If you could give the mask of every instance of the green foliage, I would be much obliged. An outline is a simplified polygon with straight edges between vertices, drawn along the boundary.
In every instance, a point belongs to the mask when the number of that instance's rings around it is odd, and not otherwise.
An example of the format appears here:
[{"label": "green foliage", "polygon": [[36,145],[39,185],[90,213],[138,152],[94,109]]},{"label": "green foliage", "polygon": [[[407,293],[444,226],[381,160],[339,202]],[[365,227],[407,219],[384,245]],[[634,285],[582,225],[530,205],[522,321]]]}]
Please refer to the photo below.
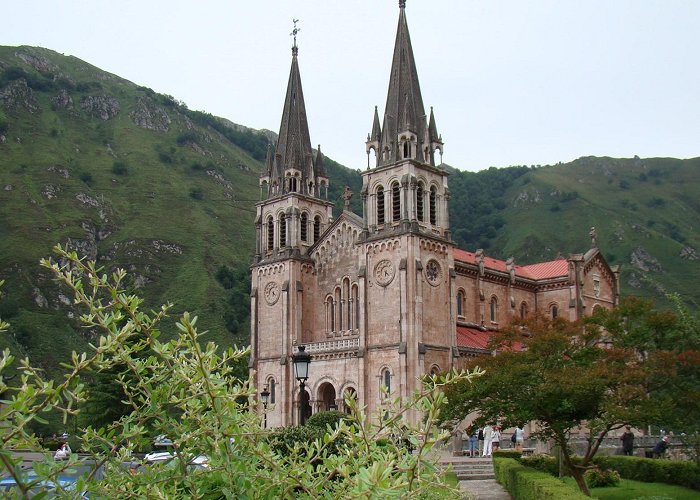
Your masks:
[{"label": "green foliage", "polygon": [[[53,412],[72,417],[90,395],[82,381],[84,374],[119,368],[117,379],[129,409],[115,421],[79,429],[80,447],[92,460],[105,465],[105,478],[97,482],[84,476],[77,488],[99,498],[221,498],[380,498],[414,496],[421,498],[453,498],[455,491],[446,486],[435,460],[434,446],[449,436],[437,427],[435,418],[446,401],[443,389],[456,381],[474,377],[470,374],[453,372],[442,377],[426,377],[421,390],[402,405],[395,400],[384,418],[364,415],[350,399],[353,426],[341,419],[332,432],[311,426],[271,432],[260,428],[260,414],[247,404],[258,392],[256,388],[233,375],[233,366],[246,355],[246,351],[229,349],[222,353],[213,343],[203,345],[196,326],[198,319],[185,311],[176,324],[178,334],[170,340],[161,339],[161,325],[173,306],[165,305],[153,313],[142,312],[143,299],[122,291],[127,274],[120,270],[109,275],[69,251],[57,246],[57,263],[43,259],[42,266],[72,292],[75,303],[85,309],[80,319],[83,326],[101,332],[90,353],[74,354],[66,366],[68,374],[59,382],[47,380],[25,360],[21,362],[24,375],[18,385],[7,387],[3,373],[14,360],[6,350],[0,358],[0,392],[8,392],[7,404],[0,408],[0,419],[9,425],[0,426],[0,458],[7,473],[17,481],[23,495],[31,485],[10,452],[11,448],[40,449],[37,437],[30,432],[29,424]],[[174,442],[175,457],[167,464],[142,466],[138,475],[129,474],[119,463],[138,460],[129,452],[146,447],[158,434],[167,434]],[[39,480],[54,480],[62,470],[82,465],[85,459],[75,454],[63,463],[50,459],[33,463]],[[417,445],[414,454],[407,454],[397,446],[377,446],[378,438],[400,432]],[[418,411],[426,417],[416,426],[405,425],[404,413]],[[199,454],[208,457],[208,467],[203,470],[187,466]]]},{"label": "green foliage", "polygon": [[0,110],[0,135],[5,134],[9,128],[9,121],[2,110]]},{"label": "green foliage", "polygon": [[79,179],[86,184],[90,186],[93,184],[94,180],[92,176],[89,172],[81,172],[79,175]]},{"label": "green foliage", "polygon": [[522,457],[519,461],[526,466],[549,474],[556,477],[559,477],[559,464],[557,459],[550,455],[539,454],[526,457]]},{"label": "green foliage", "polygon": [[204,193],[202,189],[198,187],[194,187],[190,189],[189,196],[194,199],[197,200],[202,200],[204,197]]},{"label": "green foliage", "polygon": [[129,168],[125,161],[115,161],[112,166],[112,171],[115,175],[124,176],[128,175],[129,171]]},{"label": "green foliage", "polygon": [[595,468],[585,471],[584,478],[590,489],[591,488],[611,487],[616,486],[620,483],[620,474],[615,470]]},{"label": "green foliage", "polygon": [[498,482],[505,487],[515,500],[581,500],[590,498],[577,490],[548,474],[523,466],[514,459],[494,457],[494,469]]},{"label": "green foliage", "polygon": [[352,421],[351,417],[347,414],[336,410],[324,411],[313,414],[312,416],[308,418],[305,425],[311,427],[317,428],[325,432],[327,427],[334,428],[342,421],[345,420],[351,423]]},{"label": "green foliage", "polygon": [[617,471],[622,478],[645,482],[673,484],[693,489],[700,490],[700,466],[691,462],[651,459],[637,457],[617,456],[600,456],[595,458],[594,463],[600,467]]}]

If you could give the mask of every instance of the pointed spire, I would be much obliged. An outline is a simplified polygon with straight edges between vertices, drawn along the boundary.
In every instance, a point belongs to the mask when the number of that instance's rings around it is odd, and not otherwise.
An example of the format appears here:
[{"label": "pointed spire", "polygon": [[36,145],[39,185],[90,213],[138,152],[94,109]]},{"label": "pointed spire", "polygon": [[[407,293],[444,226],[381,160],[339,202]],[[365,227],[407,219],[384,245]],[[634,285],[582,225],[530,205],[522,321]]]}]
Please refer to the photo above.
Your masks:
[{"label": "pointed spire", "polygon": [[438,142],[440,138],[439,134],[438,134],[432,106],[431,106],[430,110],[429,127],[428,125],[429,135],[429,140],[432,142]]},{"label": "pointed spire", "polygon": [[316,172],[316,176],[326,178],[328,177],[325,169],[324,160],[324,156],[321,151],[321,147],[319,143],[317,150],[316,158],[314,164]]},{"label": "pointed spire", "polygon": [[370,137],[371,141],[377,141],[381,140],[381,128],[379,120],[378,110],[378,106],[375,106],[373,122],[372,131]]},{"label": "pointed spire", "polygon": [[295,37],[292,49],[292,61],[283,111],[274,158],[274,164],[271,170],[271,183],[277,183],[282,188],[274,194],[285,194],[288,190],[288,185],[284,182],[286,171],[295,170],[294,175],[300,178],[296,186],[307,186],[310,180],[314,180],[313,156],[298,61],[298,48],[296,42],[296,34],[301,30],[295,26],[298,21],[294,19],[295,27],[291,34]]},{"label": "pointed spire", "polygon": [[[423,141],[426,134],[426,117],[405,13],[405,0],[399,0],[400,10],[387,97],[380,150],[384,151],[388,147],[393,151],[392,143],[397,143],[399,133],[409,131],[414,132],[419,141]],[[398,157],[392,153],[391,158],[386,159],[381,155],[379,165],[383,165],[395,161]],[[415,158],[421,161],[430,161],[423,158],[422,146],[418,145]]]}]

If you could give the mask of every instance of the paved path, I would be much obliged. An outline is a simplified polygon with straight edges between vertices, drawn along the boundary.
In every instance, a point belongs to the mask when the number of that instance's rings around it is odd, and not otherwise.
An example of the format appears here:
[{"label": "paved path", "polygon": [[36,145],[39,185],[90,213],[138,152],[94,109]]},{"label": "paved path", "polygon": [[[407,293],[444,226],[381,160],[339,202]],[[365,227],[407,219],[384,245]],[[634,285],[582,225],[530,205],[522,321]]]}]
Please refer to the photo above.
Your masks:
[{"label": "paved path", "polygon": [[460,490],[467,493],[468,497],[474,500],[511,500],[512,498],[508,492],[499,484],[493,479],[488,479],[486,480],[476,480],[460,481],[459,486]]}]

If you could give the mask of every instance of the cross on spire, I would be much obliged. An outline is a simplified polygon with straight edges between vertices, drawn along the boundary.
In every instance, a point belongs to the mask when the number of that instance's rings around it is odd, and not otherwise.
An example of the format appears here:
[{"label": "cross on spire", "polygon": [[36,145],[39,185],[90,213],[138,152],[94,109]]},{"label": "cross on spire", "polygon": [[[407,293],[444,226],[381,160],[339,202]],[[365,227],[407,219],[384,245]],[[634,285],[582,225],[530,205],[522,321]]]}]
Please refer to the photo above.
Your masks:
[{"label": "cross on spire", "polygon": [[299,19],[293,19],[293,22],[294,26],[292,31],[289,36],[293,36],[293,46],[292,50],[294,55],[296,55],[298,51],[297,40],[297,35],[298,33],[301,29],[297,27],[297,23],[299,22]]}]

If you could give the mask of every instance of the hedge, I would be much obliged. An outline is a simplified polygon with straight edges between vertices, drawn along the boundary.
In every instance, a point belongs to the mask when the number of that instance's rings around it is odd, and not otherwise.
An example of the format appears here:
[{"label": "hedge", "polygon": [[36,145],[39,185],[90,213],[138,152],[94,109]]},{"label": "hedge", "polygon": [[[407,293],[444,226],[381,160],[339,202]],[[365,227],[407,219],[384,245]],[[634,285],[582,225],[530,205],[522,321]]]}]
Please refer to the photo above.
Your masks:
[{"label": "hedge", "polygon": [[577,489],[577,487],[569,485],[546,473],[523,466],[514,459],[495,456],[494,461],[495,474],[498,482],[505,487],[515,500],[545,500],[549,499],[556,500],[591,500]]},{"label": "hedge", "polygon": [[688,461],[677,461],[624,456],[598,456],[593,459],[594,463],[604,469],[613,469],[619,472],[622,478],[645,482],[657,482],[682,486],[696,490],[700,490],[700,466]]}]

